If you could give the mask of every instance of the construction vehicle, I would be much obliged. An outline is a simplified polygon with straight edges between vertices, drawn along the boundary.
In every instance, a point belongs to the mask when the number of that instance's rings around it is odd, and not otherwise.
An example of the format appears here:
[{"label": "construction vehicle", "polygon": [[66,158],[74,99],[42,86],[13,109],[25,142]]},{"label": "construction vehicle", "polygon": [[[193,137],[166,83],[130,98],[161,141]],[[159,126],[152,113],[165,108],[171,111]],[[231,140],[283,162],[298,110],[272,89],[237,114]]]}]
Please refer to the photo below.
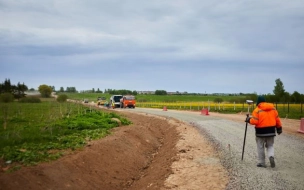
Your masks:
[{"label": "construction vehicle", "polygon": [[135,108],[136,104],[135,96],[131,95],[124,95],[120,100],[120,107],[123,108],[127,108],[125,107],[131,108]]},{"label": "construction vehicle", "polygon": [[100,106],[101,104],[101,106],[105,105],[107,101],[106,102],[106,97],[98,97],[97,100],[97,105]]}]

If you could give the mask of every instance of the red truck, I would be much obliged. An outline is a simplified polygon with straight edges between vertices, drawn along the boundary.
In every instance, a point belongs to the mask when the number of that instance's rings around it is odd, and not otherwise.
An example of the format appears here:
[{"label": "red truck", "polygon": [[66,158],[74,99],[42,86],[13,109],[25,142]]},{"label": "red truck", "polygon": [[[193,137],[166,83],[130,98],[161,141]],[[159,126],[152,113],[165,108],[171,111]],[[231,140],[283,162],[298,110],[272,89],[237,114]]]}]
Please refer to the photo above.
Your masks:
[{"label": "red truck", "polygon": [[123,108],[129,107],[130,108],[135,108],[136,104],[135,96],[131,95],[124,95],[120,100],[120,107]]}]

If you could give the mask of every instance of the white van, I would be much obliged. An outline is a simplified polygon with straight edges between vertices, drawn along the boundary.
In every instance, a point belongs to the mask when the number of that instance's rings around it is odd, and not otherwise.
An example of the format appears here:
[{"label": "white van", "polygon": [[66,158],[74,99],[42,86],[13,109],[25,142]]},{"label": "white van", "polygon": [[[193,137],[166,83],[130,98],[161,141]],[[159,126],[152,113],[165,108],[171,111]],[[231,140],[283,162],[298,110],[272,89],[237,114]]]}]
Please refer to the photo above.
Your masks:
[{"label": "white van", "polygon": [[112,95],[110,98],[110,106],[111,104],[112,108],[115,108],[120,107],[120,99],[124,96],[120,95]]}]

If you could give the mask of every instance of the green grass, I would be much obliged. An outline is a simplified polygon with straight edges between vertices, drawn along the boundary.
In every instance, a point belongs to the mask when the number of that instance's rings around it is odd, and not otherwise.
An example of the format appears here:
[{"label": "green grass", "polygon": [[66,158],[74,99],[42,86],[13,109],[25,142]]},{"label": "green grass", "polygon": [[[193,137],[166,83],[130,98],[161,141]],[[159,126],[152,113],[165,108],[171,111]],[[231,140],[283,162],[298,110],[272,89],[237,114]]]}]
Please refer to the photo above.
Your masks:
[{"label": "green grass", "polygon": [[73,150],[83,147],[88,141],[101,138],[109,134],[109,130],[120,125],[110,118],[117,118],[121,121],[123,125],[127,125],[131,122],[114,113],[107,113],[96,110],[74,103],[58,103],[49,99],[40,103],[21,103],[17,102],[2,104],[0,106],[0,157],[5,161],[10,161],[24,165],[34,164],[42,161],[46,161],[56,159],[63,155],[66,149]]}]

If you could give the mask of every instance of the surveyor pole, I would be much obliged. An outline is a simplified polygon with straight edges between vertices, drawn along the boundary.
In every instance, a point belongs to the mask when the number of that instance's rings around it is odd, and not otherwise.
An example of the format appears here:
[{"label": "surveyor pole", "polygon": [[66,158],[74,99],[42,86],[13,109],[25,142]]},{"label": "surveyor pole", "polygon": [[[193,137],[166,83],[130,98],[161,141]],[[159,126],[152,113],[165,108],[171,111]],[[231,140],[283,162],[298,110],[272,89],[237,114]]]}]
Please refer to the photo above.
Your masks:
[{"label": "surveyor pole", "polygon": [[[243,145],[242,156],[242,160],[243,160],[245,145],[246,140],[247,128],[248,122],[246,122],[246,123],[245,131]],[[247,120],[249,116],[249,114],[247,114],[247,116],[246,121],[247,121]]]}]

